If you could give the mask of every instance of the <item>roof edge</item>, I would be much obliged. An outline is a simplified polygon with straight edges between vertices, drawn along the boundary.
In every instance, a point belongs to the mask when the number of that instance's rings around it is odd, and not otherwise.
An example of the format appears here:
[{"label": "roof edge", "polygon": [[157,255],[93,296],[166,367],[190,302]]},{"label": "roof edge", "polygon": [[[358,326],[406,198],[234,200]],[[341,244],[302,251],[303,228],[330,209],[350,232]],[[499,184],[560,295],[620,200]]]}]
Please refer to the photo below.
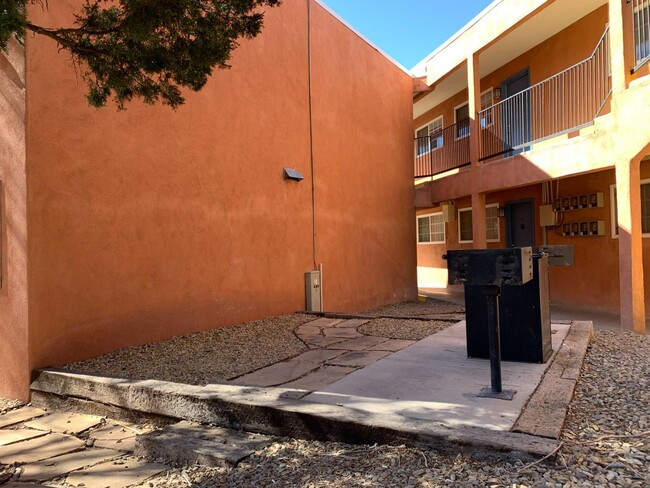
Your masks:
[{"label": "roof edge", "polygon": [[[348,22],[344,19],[336,12],[332,8],[325,4],[323,0],[312,0],[316,3],[350,30],[366,43],[398,68],[408,75],[412,77],[411,71],[406,68],[380,48],[361,33]],[[496,0],[501,1],[503,0]]]}]

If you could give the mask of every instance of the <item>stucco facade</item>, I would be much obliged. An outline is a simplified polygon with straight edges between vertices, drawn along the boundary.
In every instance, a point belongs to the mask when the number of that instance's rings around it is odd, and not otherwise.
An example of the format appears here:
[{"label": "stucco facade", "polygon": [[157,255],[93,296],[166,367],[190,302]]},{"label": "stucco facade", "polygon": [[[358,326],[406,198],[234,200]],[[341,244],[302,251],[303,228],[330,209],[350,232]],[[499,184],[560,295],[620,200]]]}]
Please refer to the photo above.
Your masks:
[{"label": "stucco facade", "polygon": [[[267,11],[262,35],[236,49],[229,70],[217,72],[200,93],[185,93],[187,103],[176,111],[132,102],[122,113],[111,106],[99,111],[86,105],[83,87],[64,52],[48,39],[29,35],[24,51],[26,86],[15,88],[3,56],[0,86],[15,110],[1,112],[3,140],[0,163],[3,193],[3,279],[0,300],[0,395],[27,398],[30,370],[87,358],[126,346],[300,310],[305,308],[304,273],[322,264],[324,308],[328,310],[355,311],[412,298],[416,295],[411,115],[412,78],[314,0],[285,0],[281,7]],[[29,11],[37,23],[64,26],[79,1],[68,0]],[[306,177],[302,182],[283,180],[283,166],[298,169]],[[367,131],[366,120],[373,120],[373,131]]]},{"label": "stucco facade", "polygon": [[[530,245],[565,244],[574,245],[574,266],[550,269],[551,298],[554,302],[620,312],[622,326],[643,333],[645,329],[645,315],[650,313],[650,292],[643,280],[650,272],[646,201],[646,179],[650,177],[650,164],[646,162],[650,140],[650,83],[647,60],[637,54],[648,41],[633,30],[634,22],[645,22],[633,13],[649,5],[645,2],[591,0],[586,2],[497,0],[463,30],[415,68],[428,84],[414,99],[414,129],[416,133],[442,115],[445,127],[454,123],[458,104],[468,103],[467,138],[468,158],[458,161],[450,171],[435,171],[416,179],[417,222],[425,223],[429,214],[439,222],[443,204],[456,203],[456,218],[445,223],[445,240],[418,243],[418,269],[420,286],[445,286],[443,250],[462,247],[504,247],[517,244],[517,225],[534,227],[528,238]],[[471,208],[471,230],[459,235],[459,212]],[[423,171],[420,162],[430,153],[420,147],[416,156],[416,171]],[[587,198],[594,194],[594,205],[573,205],[572,198]],[[527,83],[508,94],[510,84],[525,76]],[[511,131],[522,133],[519,147],[512,143]],[[523,205],[531,210],[525,222],[518,212]],[[570,208],[555,208],[555,202],[569,201]],[[506,107],[516,107],[518,113],[506,112]],[[440,138],[429,147],[443,144]],[[551,215],[542,221],[544,210]],[[579,225],[591,225],[586,232]]]}]

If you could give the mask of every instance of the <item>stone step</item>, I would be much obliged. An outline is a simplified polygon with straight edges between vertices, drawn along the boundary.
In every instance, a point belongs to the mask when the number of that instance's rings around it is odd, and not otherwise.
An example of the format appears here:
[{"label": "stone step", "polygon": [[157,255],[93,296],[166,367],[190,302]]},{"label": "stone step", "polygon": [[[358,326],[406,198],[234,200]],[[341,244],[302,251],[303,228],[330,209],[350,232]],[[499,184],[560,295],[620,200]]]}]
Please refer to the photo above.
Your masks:
[{"label": "stone step", "polygon": [[211,428],[184,421],[168,426],[161,430],[138,436],[134,455],[151,459],[161,459],[168,463],[189,464],[199,464],[210,467],[233,466],[256,451],[268,445],[272,442],[269,437],[221,428]]}]

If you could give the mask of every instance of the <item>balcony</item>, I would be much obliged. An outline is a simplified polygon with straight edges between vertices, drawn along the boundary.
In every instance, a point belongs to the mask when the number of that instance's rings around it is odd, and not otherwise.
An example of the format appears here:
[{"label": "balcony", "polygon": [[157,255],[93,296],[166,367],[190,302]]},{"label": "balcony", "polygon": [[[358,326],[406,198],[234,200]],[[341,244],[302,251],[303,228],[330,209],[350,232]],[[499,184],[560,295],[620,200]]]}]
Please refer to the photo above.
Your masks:
[{"label": "balcony", "polygon": [[[611,93],[609,50],[609,33],[606,29],[592,54],[586,59],[477,113],[479,132],[479,161],[486,161],[499,157],[506,157],[528,149],[535,143],[577,130],[592,124],[605,108]],[[463,121],[463,137],[459,137],[458,123],[426,137],[415,138],[415,178],[431,176],[470,164],[469,143],[469,121]]]},{"label": "balcony", "polygon": [[469,148],[470,134],[469,120],[464,120],[427,136],[415,138],[415,178],[432,176],[470,164],[470,152]]}]

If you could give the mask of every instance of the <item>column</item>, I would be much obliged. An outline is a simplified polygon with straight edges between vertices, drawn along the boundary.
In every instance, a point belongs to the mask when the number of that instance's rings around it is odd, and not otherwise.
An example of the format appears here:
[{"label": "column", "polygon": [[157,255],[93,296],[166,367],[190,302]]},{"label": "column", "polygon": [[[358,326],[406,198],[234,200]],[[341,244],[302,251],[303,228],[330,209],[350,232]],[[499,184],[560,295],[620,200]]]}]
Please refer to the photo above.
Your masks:
[{"label": "column", "polygon": [[623,20],[623,0],[610,0],[608,5],[609,11],[609,37],[610,59],[612,86],[612,102],[615,103],[616,97],[626,89],[626,74],[625,51]]},{"label": "column", "polygon": [[486,225],[485,194],[478,191],[477,188],[480,176],[480,126],[478,114],[481,108],[480,101],[480,87],[479,54],[475,53],[467,57],[468,87],[468,99],[470,122],[470,159],[472,167],[472,193],[471,197],[472,205],[472,223],[473,247],[477,249],[487,248],[486,235]]},{"label": "column", "polygon": [[617,208],[619,240],[619,270],[620,292],[620,318],[622,327],[640,334],[646,334],[645,316],[644,285],[641,216],[640,199],[640,158],[632,161],[619,161],[616,165]]}]

